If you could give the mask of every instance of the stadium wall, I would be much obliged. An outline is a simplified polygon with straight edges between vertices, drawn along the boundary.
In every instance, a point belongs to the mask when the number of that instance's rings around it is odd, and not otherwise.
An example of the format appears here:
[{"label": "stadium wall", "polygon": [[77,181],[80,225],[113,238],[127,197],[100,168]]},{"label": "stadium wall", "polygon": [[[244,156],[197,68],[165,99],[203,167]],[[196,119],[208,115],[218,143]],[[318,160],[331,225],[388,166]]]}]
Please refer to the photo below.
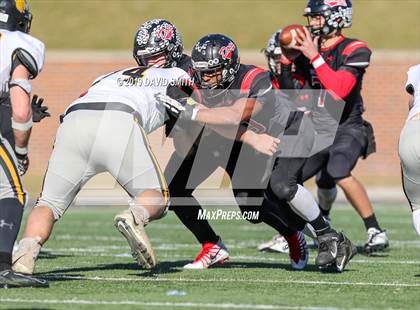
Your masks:
[{"label": "stadium wall", "polygon": [[[408,97],[404,90],[407,69],[412,65],[420,62],[420,51],[374,50],[372,64],[365,77],[363,91],[366,109],[365,118],[373,124],[375,130],[377,145],[377,153],[372,155],[366,160],[361,160],[354,173],[369,184],[378,185],[399,185],[400,171],[397,149],[399,134],[407,115]],[[59,115],[64,111],[68,104],[89,87],[90,83],[98,76],[118,69],[134,65],[130,51],[107,52],[89,51],[53,51],[47,53],[46,64],[43,72],[34,82],[34,93],[44,97],[52,117],[35,126],[30,144],[30,154],[31,166],[26,181],[31,192],[39,192],[42,178],[48,162],[59,121]],[[163,169],[172,151],[172,141],[166,141],[162,147],[163,137],[162,131],[158,130],[151,135],[151,143]],[[265,67],[265,61],[262,54],[256,51],[241,51],[242,62],[256,64]]]}]

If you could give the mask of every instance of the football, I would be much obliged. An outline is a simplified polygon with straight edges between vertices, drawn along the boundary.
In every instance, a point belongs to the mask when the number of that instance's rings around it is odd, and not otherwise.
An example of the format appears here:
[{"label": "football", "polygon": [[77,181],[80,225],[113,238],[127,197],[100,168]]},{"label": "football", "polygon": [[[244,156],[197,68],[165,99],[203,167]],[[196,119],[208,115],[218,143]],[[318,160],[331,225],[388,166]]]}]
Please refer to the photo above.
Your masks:
[{"label": "football", "polygon": [[295,24],[287,26],[283,29],[280,35],[280,42],[282,46],[286,48],[290,48],[294,47],[297,43],[295,38],[299,35],[296,29],[300,29],[303,33],[304,31],[304,26]]}]

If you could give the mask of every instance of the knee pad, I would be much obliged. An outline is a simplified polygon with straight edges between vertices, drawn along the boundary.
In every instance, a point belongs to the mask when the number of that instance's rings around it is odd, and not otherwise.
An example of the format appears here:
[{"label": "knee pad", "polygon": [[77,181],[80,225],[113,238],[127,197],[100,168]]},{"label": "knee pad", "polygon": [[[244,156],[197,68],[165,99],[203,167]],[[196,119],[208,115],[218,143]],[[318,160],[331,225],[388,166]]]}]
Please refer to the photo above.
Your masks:
[{"label": "knee pad", "polygon": [[274,184],[270,182],[269,187],[269,189],[274,196],[279,200],[289,201],[293,200],[298,189],[298,188],[297,184],[292,185],[282,182],[274,183]]},{"label": "knee pad", "polygon": [[331,189],[335,187],[337,185],[336,184],[333,177],[327,172],[327,169],[322,169],[321,171],[316,174],[316,183],[318,188],[327,189]]},{"label": "knee pad", "polygon": [[335,187],[328,189],[326,189],[318,187],[317,191],[318,201],[320,208],[326,211],[330,210],[337,196],[337,188]]}]

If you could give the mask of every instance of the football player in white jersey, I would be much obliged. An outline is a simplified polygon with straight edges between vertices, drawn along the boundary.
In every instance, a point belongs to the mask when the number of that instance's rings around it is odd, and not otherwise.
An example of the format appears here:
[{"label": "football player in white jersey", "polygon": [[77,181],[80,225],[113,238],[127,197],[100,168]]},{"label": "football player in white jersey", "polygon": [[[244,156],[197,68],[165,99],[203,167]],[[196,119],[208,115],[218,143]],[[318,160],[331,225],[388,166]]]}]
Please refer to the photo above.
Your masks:
[{"label": "football player in white jersey", "polygon": [[13,270],[32,275],[35,265],[35,261],[43,244],[48,240],[55,222],[60,219],[84,184],[97,173],[109,172],[125,190],[132,199],[128,210],[115,217],[114,224],[127,240],[131,248],[133,256],[139,265],[145,268],[153,268],[156,264],[156,259],[148,237],[144,229],[145,225],[164,216],[167,210],[168,194],[165,180],[151,149],[146,135],[164,124],[167,117],[165,108],[156,102],[155,95],[159,93],[166,93],[168,86],[185,82],[189,87],[191,82],[187,73],[178,67],[178,61],[183,59],[183,48],[179,33],[172,24],[164,20],[152,20],[143,24],[136,34],[134,42],[134,58],[139,66],[109,73],[96,79],[86,93],[72,103],[63,115],[45,177],[41,196],[29,216],[24,235],[13,257]]},{"label": "football player in white jersey", "polygon": [[401,162],[402,171],[403,187],[405,193],[408,201],[411,207],[414,226],[418,234],[420,235],[420,63],[408,69],[408,77],[406,85],[406,90],[411,97],[409,103],[409,111],[407,119],[401,132],[399,143],[399,154]]},{"label": "football player in white jersey", "polygon": [[43,244],[48,240],[55,222],[60,219],[79,191],[90,178],[102,172],[109,172],[125,190],[132,199],[128,210],[115,217],[115,226],[126,238],[139,265],[148,268],[155,266],[156,260],[149,240],[144,230],[145,224],[165,216],[168,199],[167,186],[151,149],[146,135],[164,124],[165,118],[165,109],[155,103],[154,93],[165,92],[170,83],[189,78],[187,73],[179,68],[161,68],[174,66],[182,53],[182,43],[175,27],[167,21],[159,24],[160,32],[153,33],[161,38],[162,51],[148,54],[142,47],[143,33],[150,23],[146,22],[137,32],[134,41],[134,57],[139,66],[109,73],[96,79],[86,93],[82,95],[69,106],[61,118],[62,122],[57,132],[53,151],[51,155],[45,177],[41,195],[29,216],[24,235],[13,257],[13,270],[28,274],[33,274],[35,260]]},{"label": "football player in white jersey", "polygon": [[12,251],[20,226],[24,207],[27,200],[27,194],[23,186],[20,176],[24,174],[28,167],[28,146],[33,120],[33,115],[30,102],[31,86],[30,80],[35,78],[42,69],[44,60],[44,44],[28,34],[30,28],[32,16],[25,0],[0,0],[0,126],[1,130],[0,139],[0,288],[23,287],[48,287],[47,281],[26,276],[12,271]]}]

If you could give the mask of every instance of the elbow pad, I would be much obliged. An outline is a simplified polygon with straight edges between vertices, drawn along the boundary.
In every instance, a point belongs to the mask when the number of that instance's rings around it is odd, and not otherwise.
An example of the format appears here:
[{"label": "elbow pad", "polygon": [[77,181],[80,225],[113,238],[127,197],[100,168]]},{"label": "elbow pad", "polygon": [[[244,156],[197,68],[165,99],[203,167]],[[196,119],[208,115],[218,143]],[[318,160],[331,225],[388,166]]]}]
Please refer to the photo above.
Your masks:
[{"label": "elbow pad", "polygon": [[11,89],[13,87],[17,86],[24,90],[29,96],[32,90],[32,86],[29,80],[23,79],[14,79],[16,80],[11,80],[9,83],[9,89]]}]

